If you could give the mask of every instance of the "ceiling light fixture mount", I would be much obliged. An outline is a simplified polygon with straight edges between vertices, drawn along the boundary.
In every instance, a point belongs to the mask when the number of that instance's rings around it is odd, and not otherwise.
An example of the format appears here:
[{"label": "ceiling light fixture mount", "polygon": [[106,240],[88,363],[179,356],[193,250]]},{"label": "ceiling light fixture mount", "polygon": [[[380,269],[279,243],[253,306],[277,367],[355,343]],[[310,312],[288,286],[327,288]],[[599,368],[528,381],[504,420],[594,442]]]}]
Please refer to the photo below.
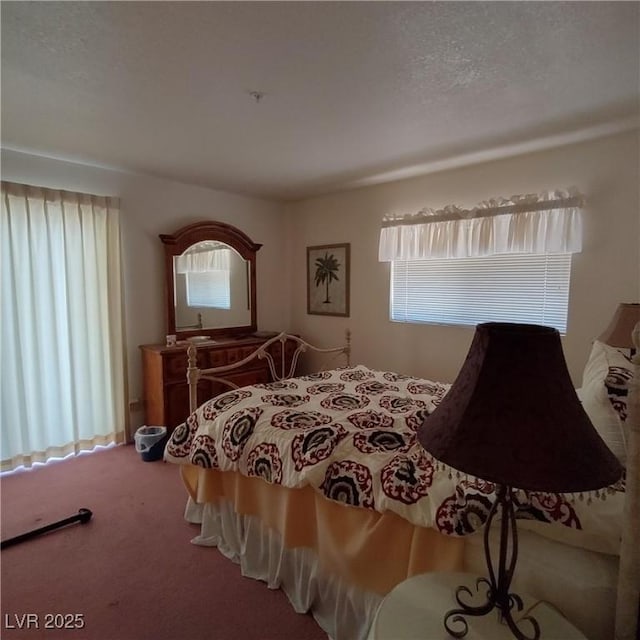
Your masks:
[{"label": "ceiling light fixture mount", "polygon": [[251,90],[250,92],[249,90],[249,95],[253,98],[256,103],[258,103],[264,98],[265,94],[264,92],[255,90]]}]

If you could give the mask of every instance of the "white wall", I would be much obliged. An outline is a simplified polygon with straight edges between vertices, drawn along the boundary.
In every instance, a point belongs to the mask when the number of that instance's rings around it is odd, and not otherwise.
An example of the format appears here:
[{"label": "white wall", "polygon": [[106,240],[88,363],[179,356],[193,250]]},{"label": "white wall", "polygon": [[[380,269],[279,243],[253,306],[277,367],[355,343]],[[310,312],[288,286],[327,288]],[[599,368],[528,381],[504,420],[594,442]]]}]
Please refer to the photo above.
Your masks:
[{"label": "white wall", "polygon": [[[290,297],[286,240],[286,221],[280,204],[174,182],[50,159],[2,149],[2,180],[94,194],[121,197],[121,224],[123,245],[125,313],[130,400],[141,398],[142,384],[139,345],[164,341],[166,333],[164,299],[164,250],[158,234],[170,233],[187,224],[206,219],[230,223],[244,232],[255,242],[264,244],[257,256],[257,279],[258,325],[261,330],[287,330]],[[133,428],[142,424],[143,414],[137,413],[131,416]]]},{"label": "white wall", "polygon": [[[470,328],[392,323],[388,319],[389,265],[377,261],[378,238],[381,220],[386,213],[411,213],[425,207],[439,208],[451,203],[469,208],[488,198],[576,186],[588,198],[584,215],[584,251],[573,258],[567,335],[563,339],[565,356],[575,384],[579,385],[592,340],[606,326],[618,303],[640,301],[640,256],[639,153],[638,130],[606,138],[409,179],[311,199],[288,205],[289,219],[289,240],[292,250],[292,329],[309,339],[328,347],[342,342],[345,328],[352,329],[353,360],[376,368],[389,369],[442,381],[453,381],[466,355],[475,329]],[[351,242],[351,318],[312,316],[306,314],[306,247],[310,245]]]},{"label": "white wall", "polygon": [[[257,260],[258,326],[266,330],[292,329],[319,346],[342,344],[346,327],[352,329],[353,361],[443,381],[453,381],[464,359],[474,332],[471,328],[401,324],[388,321],[389,265],[377,261],[378,236],[381,220],[386,212],[408,213],[426,206],[437,208],[451,203],[470,207],[487,198],[576,186],[588,197],[583,252],[574,257],[567,336],[564,340],[565,355],[575,383],[579,384],[592,339],[605,327],[619,301],[640,301],[640,258],[639,151],[637,131],[561,148],[312,199],[287,205],[156,179],[2,150],[2,179],[121,198],[127,344],[130,399],[141,398],[142,384],[138,345],[162,341],[165,334],[163,264],[163,249],[158,235],[202,219],[220,220],[237,226],[262,247]],[[306,246],[351,242],[351,313],[349,318],[311,316],[306,314]],[[132,416],[132,427],[141,423],[141,415]]]}]

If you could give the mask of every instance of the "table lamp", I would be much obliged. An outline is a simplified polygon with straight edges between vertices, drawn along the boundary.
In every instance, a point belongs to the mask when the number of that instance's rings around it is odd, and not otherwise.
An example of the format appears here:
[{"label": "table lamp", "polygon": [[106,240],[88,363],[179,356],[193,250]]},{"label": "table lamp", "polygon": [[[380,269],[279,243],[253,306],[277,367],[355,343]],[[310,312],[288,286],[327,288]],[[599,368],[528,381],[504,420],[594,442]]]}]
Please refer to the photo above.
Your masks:
[{"label": "table lamp", "polygon": [[[531,635],[526,635],[513,618],[512,609],[522,610],[522,599],[509,591],[517,560],[518,545],[514,501],[514,490],[563,493],[586,492],[600,489],[615,483],[622,475],[622,466],[600,437],[581,406],[568,372],[558,330],[546,326],[506,323],[485,323],[477,326],[469,352],[457,378],[437,408],[425,420],[418,431],[419,442],[436,460],[464,474],[496,484],[496,497],[484,528],[484,550],[489,577],[477,580],[477,586],[486,585],[486,602],[476,607],[464,602],[472,594],[465,585],[455,590],[458,607],[445,614],[444,627],[454,638],[462,638],[469,631],[465,616],[483,616],[496,609],[515,637],[521,640],[535,640],[540,637],[540,627],[534,617],[526,616],[519,621],[529,623]],[[491,524],[497,517],[500,521],[498,559],[492,557],[490,542]]]}]

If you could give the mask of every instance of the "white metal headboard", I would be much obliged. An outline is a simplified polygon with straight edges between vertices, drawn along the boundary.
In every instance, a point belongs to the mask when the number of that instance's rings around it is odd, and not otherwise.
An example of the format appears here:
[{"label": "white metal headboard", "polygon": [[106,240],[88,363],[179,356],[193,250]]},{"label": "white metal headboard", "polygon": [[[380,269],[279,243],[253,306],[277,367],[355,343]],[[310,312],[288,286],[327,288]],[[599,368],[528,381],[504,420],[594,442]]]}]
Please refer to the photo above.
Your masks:
[{"label": "white metal headboard", "polygon": [[[197,347],[195,343],[191,343],[187,350],[188,359],[187,378],[189,389],[189,398],[190,412],[194,412],[198,405],[197,394],[197,387],[198,381],[204,379],[224,384],[235,390],[239,386],[221,375],[238,369],[255,359],[266,359],[268,364],[272,380],[279,381],[294,377],[300,354],[310,351],[321,354],[329,354],[344,355],[346,359],[346,364],[350,366],[351,346],[351,332],[347,329],[345,345],[333,348],[320,348],[312,345],[298,336],[282,332],[263,343],[258,348],[245,358],[234,363],[205,369],[197,368]],[[286,342],[295,342],[297,346],[291,355],[291,361],[288,367],[285,349]],[[274,357],[269,348],[277,342],[281,343],[279,363]]]}]

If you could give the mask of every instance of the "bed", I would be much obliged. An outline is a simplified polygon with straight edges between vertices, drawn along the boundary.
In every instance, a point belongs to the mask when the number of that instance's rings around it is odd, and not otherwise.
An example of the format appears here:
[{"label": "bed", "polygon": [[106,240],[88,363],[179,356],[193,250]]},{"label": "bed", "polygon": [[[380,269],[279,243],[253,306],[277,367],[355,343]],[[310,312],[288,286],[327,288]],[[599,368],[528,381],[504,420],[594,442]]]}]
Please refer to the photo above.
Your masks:
[{"label": "bed", "polygon": [[[214,547],[241,566],[242,574],[265,581],[270,588],[282,588],[297,612],[310,612],[333,640],[364,640],[380,600],[396,585],[410,576],[430,571],[468,571],[480,576],[486,573],[481,531],[495,495],[492,483],[460,475],[436,463],[416,440],[416,429],[447,393],[450,385],[349,363],[349,345],[335,349],[317,349],[298,337],[281,333],[239,364],[200,371],[195,365],[195,346],[190,347],[189,379],[192,390],[192,414],[174,430],[165,450],[165,460],[179,465],[188,494],[185,519],[201,526],[195,544]],[[621,515],[625,498],[623,481],[594,496],[518,492],[517,497],[519,553],[513,588],[553,604],[592,640],[610,640],[613,636]],[[200,377],[222,380],[227,372],[252,357],[269,357],[270,342],[293,340],[298,345],[290,366],[269,362],[274,382],[230,390],[195,407],[195,388]],[[304,375],[295,375],[299,354],[311,352],[346,355],[346,364]]]}]

